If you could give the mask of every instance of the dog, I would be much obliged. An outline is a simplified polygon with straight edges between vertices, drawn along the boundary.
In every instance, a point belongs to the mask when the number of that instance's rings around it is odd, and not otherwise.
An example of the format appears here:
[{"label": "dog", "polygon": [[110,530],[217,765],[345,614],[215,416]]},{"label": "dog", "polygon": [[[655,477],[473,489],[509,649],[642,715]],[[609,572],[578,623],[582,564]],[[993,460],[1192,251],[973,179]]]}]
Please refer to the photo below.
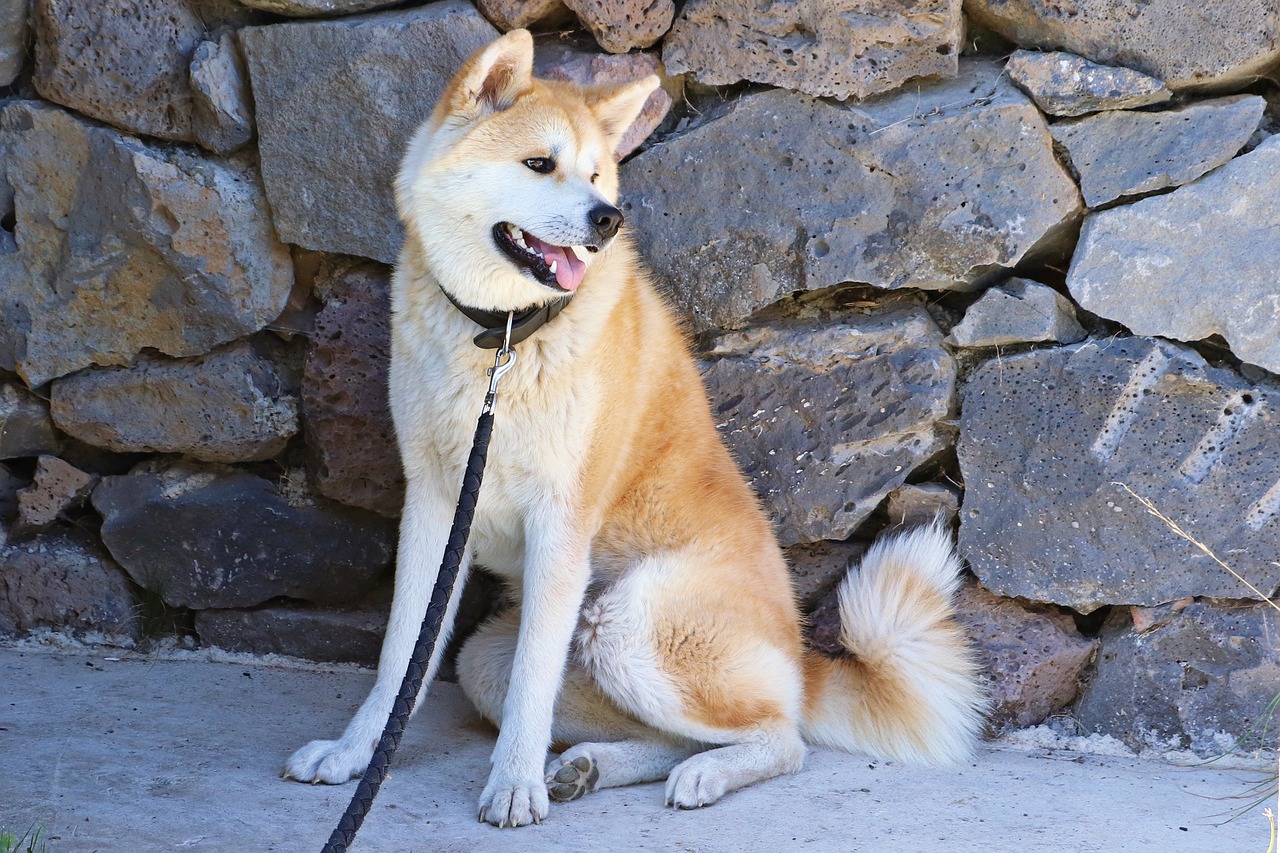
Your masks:
[{"label": "dog", "polygon": [[283,775],[305,782],[342,783],[363,773],[389,714],[438,573],[493,353],[473,344],[479,312],[526,314],[548,305],[563,306],[515,348],[519,360],[502,381],[489,459],[462,568],[429,669],[428,684],[440,663],[468,568],[475,559],[507,581],[515,604],[480,627],[459,652],[458,680],[479,711],[499,727],[490,776],[479,801],[479,819],[503,828],[539,823],[553,800],[571,800],[596,789],[666,779],[665,803],[684,810],[709,805],[735,789],[802,768],[807,742],[915,762],[955,762],[970,756],[982,725],[983,698],[972,654],[951,613],[960,567],[942,527],[922,528],[875,544],[839,587],[844,657],[831,659],[806,650],[787,566],[763,510],[719,437],[685,333],[642,269],[618,208],[618,166],[613,153],[659,80],[593,87],[534,79],[532,36],[516,29],[481,49],[464,64],[409,145],[396,184],[396,201],[407,235],[392,281],[391,407],[407,482],[391,614],[373,689],[339,739],[310,742],[288,759]]}]

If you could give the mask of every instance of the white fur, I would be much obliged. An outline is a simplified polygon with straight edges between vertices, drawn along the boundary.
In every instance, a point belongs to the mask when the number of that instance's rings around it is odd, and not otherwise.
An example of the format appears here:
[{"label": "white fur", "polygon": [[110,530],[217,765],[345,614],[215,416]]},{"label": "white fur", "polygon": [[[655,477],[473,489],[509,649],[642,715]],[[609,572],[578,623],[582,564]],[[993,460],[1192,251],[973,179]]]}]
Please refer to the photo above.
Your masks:
[{"label": "white fur", "polygon": [[877,541],[864,556],[857,571],[850,571],[838,588],[842,645],[880,678],[892,678],[919,719],[919,730],[928,732],[928,738],[911,738],[901,727],[885,725],[823,702],[804,726],[806,740],[850,751],[862,751],[919,764],[957,763],[970,757],[981,730],[986,704],[973,655],[950,621],[950,600],[960,585],[960,563],[952,548],[950,534],[939,524],[915,529]]}]

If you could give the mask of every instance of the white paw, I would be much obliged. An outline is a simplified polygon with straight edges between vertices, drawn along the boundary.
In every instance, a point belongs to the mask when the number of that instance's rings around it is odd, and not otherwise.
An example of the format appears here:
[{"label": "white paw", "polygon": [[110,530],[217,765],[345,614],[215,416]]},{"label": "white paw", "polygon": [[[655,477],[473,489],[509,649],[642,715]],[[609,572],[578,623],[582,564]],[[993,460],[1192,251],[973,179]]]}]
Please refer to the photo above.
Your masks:
[{"label": "white paw", "polygon": [[696,755],[677,766],[668,778],[665,789],[665,803],[681,809],[693,809],[712,804],[721,798],[728,791],[728,779],[717,759],[708,757],[705,753]]},{"label": "white paw", "polygon": [[593,756],[585,745],[581,744],[573,747],[548,764],[545,771],[545,778],[550,799],[557,802],[565,802],[577,799],[585,794],[596,790],[600,779],[600,772]]},{"label": "white paw", "polygon": [[499,779],[495,771],[480,798],[478,818],[500,828],[524,826],[533,823],[541,823],[549,811],[548,787],[541,779],[516,781]]},{"label": "white paw", "polygon": [[316,740],[299,749],[287,760],[281,774],[283,778],[316,784],[341,784],[363,774],[373,753],[374,744],[354,747],[341,740]]}]

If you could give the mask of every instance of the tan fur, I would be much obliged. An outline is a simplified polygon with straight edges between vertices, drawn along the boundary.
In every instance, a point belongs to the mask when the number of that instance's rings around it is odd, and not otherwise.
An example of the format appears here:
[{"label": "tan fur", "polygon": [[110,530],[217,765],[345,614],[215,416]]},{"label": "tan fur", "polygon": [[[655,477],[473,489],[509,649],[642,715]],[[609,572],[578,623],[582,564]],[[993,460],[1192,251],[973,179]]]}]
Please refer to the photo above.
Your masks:
[{"label": "tan fur", "polygon": [[[860,739],[890,752],[906,742],[908,757],[931,758],[932,726],[965,730],[945,737],[972,741],[972,721],[920,713],[921,685],[887,671],[912,658],[896,654],[892,628],[848,640],[857,660],[829,661],[804,653],[789,573],[767,519],[716,432],[701,379],[678,323],[646,277],[625,230],[591,258],[581,286],[561,315],[517,347],[518,363],[501,384],[495,431],[469,553],[510,581],[518,608],[486,626],[464,647],[458,664],[462,684],[482,712],[501,726],[492,775],[481,800],[481,817],[501,826],[541,820],[549,789],[560,798],[579,790],[556,780],[574,758],[588,758],[606,786],[669,776],[666,799],[681,808],[705,805],[737,787],[800,768],[802,723],[825,743]],[[486,234],[496,221],[561,216],[550,225],[514,222],[524,229],[573,228],[573,212],[594,199],[616,204],[619,179],[612,152],[657,80],[595,89],[533,79],[530,37],[516,30],[470,58],[410,147],[396,190],[408,234],[393,284],[392,404],[409,483],[393,612],[376,687],[341,741],[319,741],[296,753],[285,771],[296,778],[335,782],[355,762],[407,654],[402,648],[422,607],[466,455],[490,352],[471,346],[475,327],[447,302],[440,290],[476,307],[511,311],[556,297],[495,250]],[[972,675],[962,637],[950,626],[947,584],[906,564],[898,603],[925,610],[960,682]],[[556,174],[535,176],[520,165],[526,158],[550,156],[557,160]],[[540,769],[547,743],[580,741],[546,770]],[[540,201],[527,209],[517,203],[532,192]]]}]

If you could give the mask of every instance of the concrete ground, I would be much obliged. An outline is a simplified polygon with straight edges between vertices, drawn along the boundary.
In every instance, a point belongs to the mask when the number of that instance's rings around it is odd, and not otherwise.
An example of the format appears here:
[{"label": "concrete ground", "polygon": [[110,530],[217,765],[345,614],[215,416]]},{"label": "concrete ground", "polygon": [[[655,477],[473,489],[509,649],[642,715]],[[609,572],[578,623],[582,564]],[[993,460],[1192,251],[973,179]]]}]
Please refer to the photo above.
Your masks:
[{"label": "concrete ground", "polygon": [[[677,812],[663,807],[661,784],[606,791],[554,808],[543,826],[501,831],[475,821],[475,802],[484,783],[493,736],[452,684],[436,686],[404,740],[400,754],[352,851],[675,851],[683,853],[726,851],[908,851],[1068,853],[1131,851],[1264,852],[1268,827],[1258,808],[1225,825],[1223,821],[1264,772],[1074,753],[1060,749],[988,745],[970,765],[948,770],[922,770],[816,749],[801,773],[744,790],[703,811]],[[372,672],[352,669],[142,658],[107,649],[55,650],[23,646],[0,649],[0,828],[45,827],[50,851],[319,851],[355,786],[311,786],[279,780],[277,770],[288,752],[315,736],[336,736],[372,682]]]}]

